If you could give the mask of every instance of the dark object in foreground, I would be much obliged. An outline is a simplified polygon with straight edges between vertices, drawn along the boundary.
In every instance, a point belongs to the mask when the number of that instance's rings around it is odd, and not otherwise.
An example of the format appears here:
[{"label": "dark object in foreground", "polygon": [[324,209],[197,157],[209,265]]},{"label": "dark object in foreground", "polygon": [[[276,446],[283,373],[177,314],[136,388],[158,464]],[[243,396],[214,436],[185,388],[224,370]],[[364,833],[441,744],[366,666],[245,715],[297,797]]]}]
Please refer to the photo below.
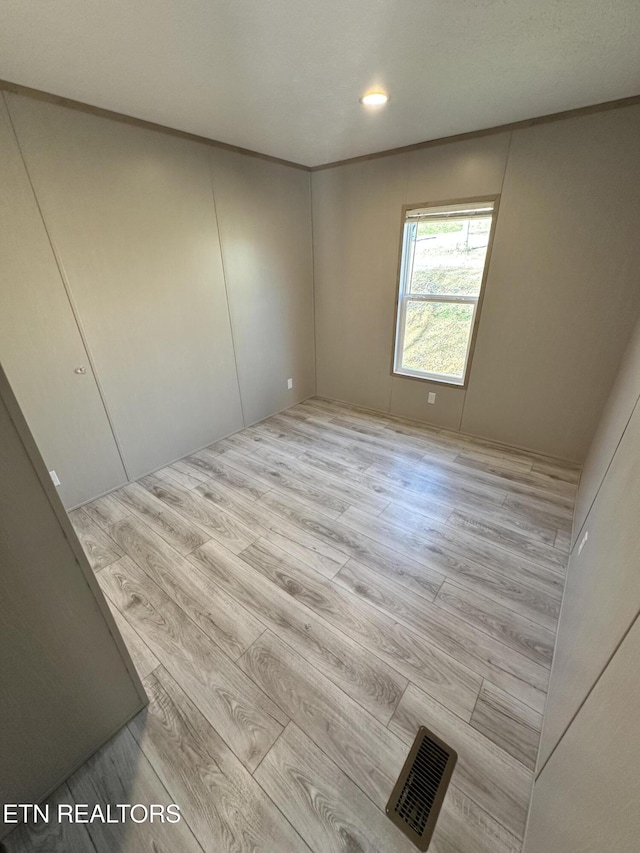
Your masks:
[{"label": "dark object in foreground", "polygon": [[437,820],[457,759],[457,753],[425,727],[420,727],[416,737],[386,807],[386,815],[422,852],[427,850],[436,825]]}]

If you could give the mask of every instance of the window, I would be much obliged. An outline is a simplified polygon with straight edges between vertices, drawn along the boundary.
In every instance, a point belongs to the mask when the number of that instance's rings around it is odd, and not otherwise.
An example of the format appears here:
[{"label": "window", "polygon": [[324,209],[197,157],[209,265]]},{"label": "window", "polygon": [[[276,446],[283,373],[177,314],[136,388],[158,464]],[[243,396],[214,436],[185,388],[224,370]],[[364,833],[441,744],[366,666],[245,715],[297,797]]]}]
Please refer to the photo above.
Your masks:
[{"label": "window", "polygon": [[410,208],[405,213],[400,271],[394,359],[394,373],[401,375],[461,386],[466,382],[474,333],[479,317],[479,308],[496,203],[494,199],[441,206]]}]

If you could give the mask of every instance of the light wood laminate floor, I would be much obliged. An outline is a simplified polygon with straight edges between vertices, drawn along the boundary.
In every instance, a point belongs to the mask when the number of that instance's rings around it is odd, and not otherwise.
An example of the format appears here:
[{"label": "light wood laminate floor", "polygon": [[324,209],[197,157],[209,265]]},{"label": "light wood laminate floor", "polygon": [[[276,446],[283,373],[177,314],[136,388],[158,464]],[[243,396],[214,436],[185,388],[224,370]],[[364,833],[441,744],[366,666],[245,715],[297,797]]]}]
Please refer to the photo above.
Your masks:
[{"label": "light wood laminate floor", "polygon": [[66,782],[53,800],[86,803],[178,803],[184,819],[179,825],[96,824],[15,832],[7,840],[8,851],[143,853],[335,851],[407,852],[415,849],[382,813],[418,727],[424,724],[459,751],[459,759],[430,850],[434,853],[518,853],[521,849],[563,584],[578,469],[542,456],[312,398],[70,514],[150,697],[150,706]]}]

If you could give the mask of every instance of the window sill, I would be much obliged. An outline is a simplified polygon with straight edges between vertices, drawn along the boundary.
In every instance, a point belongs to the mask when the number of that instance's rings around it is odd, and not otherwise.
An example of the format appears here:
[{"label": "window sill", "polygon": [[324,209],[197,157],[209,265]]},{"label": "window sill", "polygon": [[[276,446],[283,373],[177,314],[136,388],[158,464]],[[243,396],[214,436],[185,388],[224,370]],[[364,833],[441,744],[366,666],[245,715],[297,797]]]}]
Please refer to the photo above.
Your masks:
[{"label": "window sill", "polygon": [[422,375],[415,373],[401,371],[393,369],[392,376],[407,379],[415,380],[431,384],[436,384],[464,390],[466,387],[466,383],[465,379],[457,379],[450,377],[431,375],[426,374]]}]

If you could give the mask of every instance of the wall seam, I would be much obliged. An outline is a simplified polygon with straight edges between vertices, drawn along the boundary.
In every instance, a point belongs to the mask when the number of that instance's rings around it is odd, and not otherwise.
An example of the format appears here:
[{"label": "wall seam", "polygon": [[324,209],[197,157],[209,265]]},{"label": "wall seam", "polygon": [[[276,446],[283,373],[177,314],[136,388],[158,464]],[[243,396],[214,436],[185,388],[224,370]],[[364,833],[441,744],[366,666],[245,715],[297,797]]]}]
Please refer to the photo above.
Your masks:
[{"label": "wall seam", "polygon": [[318,384],[317,334],[317,329],[316,324],[317,320],[316,303],[316,283],[315,260],[315,235],[313,209],[313,175],[309,171],[309,197],[310,219],[311,247],[311,271],[312,293],[313,342],[314,348],[314,395],[317,394]]},{"label": "wall seam", "polygon": [[31,190],[46,236],[53,255],[70,308],[92,372],[93,377],[114,441],[124,472],[127,481],[131,483],[131,478],[127,468],[123,451],[98,373],[93,355],[80,316],[62,260],[58,252],[46,222],[24,154],[17,133],[9,105],[4,92],[2,94],[9,121]]},{"label": "wall seam", "polygon": [[537,781],[561,743],[589,698],[598,684],[630,632],[640,617],[640,610],[638,610],[607,660],[595,681],[586,694],[573,715],[542,766],[535,776],[535,781]]},{"label": "wall seam", "polygon": [[221,263],[227,308],[236,379],[238,390],[242,421],[244,427],[247,426],[242,395],[238,364],[231,307],[229,296],[229,288],[227,282],[227,276],[224,251],[215,195],[213,172],[210,153],[207,151],[207,159],[209,171],[211,193],[213,206],[213,210],[219,244]]},{"label": "wall seam", "polygon": [[640,394],[634,404],[630,414],[620,435],[620,437],[612,454],[609,462],[591,502],[590,502],[588,510],[585,515],[584,519],[571,544],[570,554],[572,553],[579,538],[586,524],[592,509],[595,503],[606,478],[609,472],[610,468],[626,433],[629,425],[640,400]]},{"label": "wall seam", "polygon": [[[500,189],[500,203],[502,200],[502,196],[511,153],[511,148],[513,137],[513,130],[509,135],[509,141],[508,141],[503,174]],[[462,433],[463,425],[463,420],[468,390],[471,380],[473,365],[472,363],[467,384],[464,390],[464,394],[457,431]],[[489,260],[489,268],[487,272],[486,282],[488,283],[489,279],[491,257]],[[493,241],[495,244],[495,232],[497,232],[498,222],[496,218],[496,224]],[[499,209],[498,216],[499,218]],[[479,326],[478,333],[479,335]],[[486,283],[485,288],[486,291]]]}]

